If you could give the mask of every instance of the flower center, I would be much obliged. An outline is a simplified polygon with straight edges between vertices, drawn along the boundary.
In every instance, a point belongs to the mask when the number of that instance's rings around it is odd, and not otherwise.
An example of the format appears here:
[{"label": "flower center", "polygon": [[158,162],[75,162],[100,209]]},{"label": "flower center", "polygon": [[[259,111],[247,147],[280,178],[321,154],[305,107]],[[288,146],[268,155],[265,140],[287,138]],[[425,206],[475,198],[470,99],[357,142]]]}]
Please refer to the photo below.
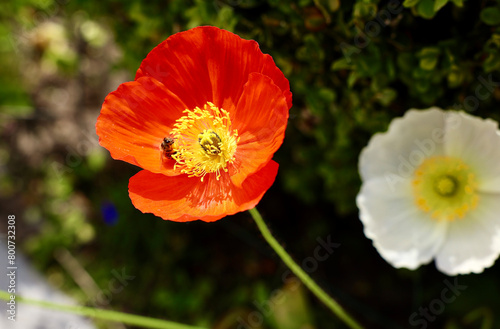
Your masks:
[{"label": "flower center", "polygon": [[413,192],[417,206],[423,211],[430,214],[432,218],[440,220],[447,220],[451,221],[457,218],[463,218],[467,212],[477,207],[479,197],[476,191],[477,185],[474,173],[461,159],[443,156],[437,156],[426,159],[415,171],[413,182]]},{"label": "flower center", "polygon": [[207,129],[198,135],[198,141],[203,150],[208,154],[215,155],[220,153],[221,151],[221,139],[217,133],[212,130]]},{"label": "flower center", "polygon": [[440,177],[436,180],[435,189],[436,193],[444,197],[454,195],[457,189],[457,182],[456,180],[453,176],[447,175]]},{"label": "flower center", "polygon": [[218,181],[222,171],[227,172],[227,166],[235,160],[234,156],[239,138],[237,130],[232,128],[230,117],[228,112],[215,106],[214,104],[207,102],[201,110],[198,106],[192,110],[184,110],[185,115],[177,120],[171,133],[175,141],[172,157],[176,162],[174,168],[189,175],[189,177],[201,177],[202,182],[204,177],[207,173],[215,173]]}]

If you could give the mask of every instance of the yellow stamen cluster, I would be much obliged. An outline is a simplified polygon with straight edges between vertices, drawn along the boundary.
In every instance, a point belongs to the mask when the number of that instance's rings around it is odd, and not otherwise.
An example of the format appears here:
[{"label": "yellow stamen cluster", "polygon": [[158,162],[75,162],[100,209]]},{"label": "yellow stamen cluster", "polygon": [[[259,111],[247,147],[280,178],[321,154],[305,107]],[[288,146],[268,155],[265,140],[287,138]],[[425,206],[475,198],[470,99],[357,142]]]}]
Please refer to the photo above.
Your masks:
[{"label": "yellow stamen cluster", "polygon": [[437,156],[426,159],[415,171],[413,182],[413,189],[416,205],[423,211],[430,214],[433,219],[453,221],[457,218],[463,218],[467,212],[477,207],[479,201],[479,197],[476,191],[477,185],[474,173],[461,159],[443,156]]},{"label": "yellow stamen cluster", "polygon": [[232,124],[228,112],[215,106],[214,104],[207,102],[202,109],[198,107],[192,110],[185,109],[184,113],[186,114],[177,120],[171,133],[175,141],[174,148],[176,152],[172,154],[172,158],[176,161],[174,168],[189,175],[189,177],[201,177],[202,182],[205,175],[209,173],[216,173],[217,181],[221,176],[221,171],[228,172],[227,166],[235,160],[234,156],[239,138],[237,130],[232,128]]}]

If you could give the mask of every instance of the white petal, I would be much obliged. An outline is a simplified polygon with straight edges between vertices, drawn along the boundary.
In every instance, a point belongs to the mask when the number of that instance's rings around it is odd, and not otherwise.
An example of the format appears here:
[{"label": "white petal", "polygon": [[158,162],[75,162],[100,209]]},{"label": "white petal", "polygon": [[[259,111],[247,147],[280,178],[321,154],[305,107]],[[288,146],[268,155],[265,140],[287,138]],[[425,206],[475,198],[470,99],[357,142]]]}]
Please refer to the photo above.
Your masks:
[{"label": "white petal", "polygon": [[459,157],[475,171],[476,171],[479,189],[484,192],[500,192],[500,136],[498,133],[498,123],[489,119],[483,119],[469,115],[463,112],[449,112],[446,119],[445,148],[445,154],[449,156]]},{"label": "white petal", "polygon": [[421,211],[414,203],[411,187],[411,181],[407,179],[401,183],[394,192],[384,178],[380,177],[364,182],[356,201],[360,212],[360,218],[364,225],[365,235],[372,240],[375,247],[384,259],[397,268],[402,267],[414,269],[431,261],[441,246],[446,233],[447,222],[439,222],[431,219],[429,215]]},{"label": "white petal", "polygon": [[445,112],[437,108],[432,108],[425,110],[411,110],[407,111],[404,117],[395,119],[391,123],[387,132],[375,134],[370,141],[367,147],[364,148],[360,155],[359,166],[359,171],[362,178],[365,181],[371,178],[384,176],[389,177],[409,178],[413,172],[421,163],[425,157],[443,154],[443,139],[445,119]]},{"label": "white petal", "polygon": [[481,194],[478,207],[467,214],[465,218],[456,220],[450,223],[446,240],[436,258],[436,265],[439,270],[449,275],[465,274],[470,273],[480,273],[486,268],[492,266],[494,262],[498,257],[500,253],[500,194]]}]

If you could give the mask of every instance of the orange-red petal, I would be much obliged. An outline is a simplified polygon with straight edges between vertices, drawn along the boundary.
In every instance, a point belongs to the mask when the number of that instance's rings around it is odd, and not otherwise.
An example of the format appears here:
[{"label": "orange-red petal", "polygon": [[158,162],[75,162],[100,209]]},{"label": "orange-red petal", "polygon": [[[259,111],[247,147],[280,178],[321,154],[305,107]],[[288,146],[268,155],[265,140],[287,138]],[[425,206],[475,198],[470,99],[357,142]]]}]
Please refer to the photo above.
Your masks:
[{"label": "orange-red petal", "polygon": [[162,161],[160,147],[163,138],[168,136],[176,119],[180,117],[186,106],[177,96],[165,88],[161,82],[149,77],[143,77],[138,80],[121,84],[118,89],[107,96],[104,102],[96,124],[96,130],[99,137],[99,143],[108,150],[114,159],[126,161],[150,171],[167,175],[176,175],[180,173],[173,170],[174,160]]},{"label": "orange-red petal", "polygon": [[272,80],[268,77],[258,73],[251,73],[235,110],[231,115],[234,129],[235,127],[238,131],[240,139],[235,154],[235,162],[230,171],[232,182],[237,186],[241,186],[246,177],[257,171],[270,161],[273,155],[281,145],[284,138],[288,117],[288,110],[286,100],[279,87],[274,84]]},{"label": "orange-red petal", "polygon": [[182,222],[190,221],[199,219],[208,222],[215,221],[229,215],[255,207],[264,194],[274,181],[278,168],[278,164],[271,160],[267,165],[244,181],[240,189],[230,182],[228,175],[222,175],[219,181],[215,179],[215,174],[209,174],[205,176],[204,182],[201,182],[199,177],[189,177],[182,175],[170,177],[145,171],[141,171],[130,179],[129,186],[129,195],[135,207],[145,213],[152,213],[164,219]]},{"label": "orange-red petal", "polygon": [[136,74],[136,79],[145,76],[151,76],[162,82],[169,89],[183,100],[189,108],[200,106],[209,101],[229,111],[235,106],[241,94],[250,73],[257,72],[270,77],[282,91],[287,101],[287,107],[291,108],[292,96],[288,81],[283,74],[275,64],[271,56],[261,52],[257,43],[252,40],[245,40],[228,31],[209,26],[202,26],[172,35],[166,40],[152,50],[143,61]]}]

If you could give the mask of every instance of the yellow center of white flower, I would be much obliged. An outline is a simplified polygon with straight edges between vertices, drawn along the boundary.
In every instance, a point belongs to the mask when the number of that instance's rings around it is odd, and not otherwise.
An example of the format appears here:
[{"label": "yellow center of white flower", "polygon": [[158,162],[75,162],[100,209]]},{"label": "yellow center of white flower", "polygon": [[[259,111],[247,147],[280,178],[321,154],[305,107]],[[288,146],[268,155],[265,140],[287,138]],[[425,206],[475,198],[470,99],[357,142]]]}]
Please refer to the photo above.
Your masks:
[{"label": "yellow center of white flower", "polygon": [[239,138],[237,130],[232,128],[231,120],[227,111],[220,109],[208,101],[201,110],[198,106],[192,110],[184,110],[186,114],[177,120],[171,133],[174,142],[172,158],[176,161],[174,168],[189,175],[189,177],[201,177],[201,182],[207,173],[216,173],[216,178],[219,179],[222,171],[228,172],[227,166],[234,161],[234,156]]},{"label": "yellow center of white flower", "polygon": [[475,174],[461,159],[443,156],[437,156],[426,159],[415,171],[413,182],[413,191],[416,204],[421,210],[430,214],[433,219],[453,221],[457,218],[463,218],[467,212],[477,207],[479,201],[479,197],[476,191],[477,189]]}]

